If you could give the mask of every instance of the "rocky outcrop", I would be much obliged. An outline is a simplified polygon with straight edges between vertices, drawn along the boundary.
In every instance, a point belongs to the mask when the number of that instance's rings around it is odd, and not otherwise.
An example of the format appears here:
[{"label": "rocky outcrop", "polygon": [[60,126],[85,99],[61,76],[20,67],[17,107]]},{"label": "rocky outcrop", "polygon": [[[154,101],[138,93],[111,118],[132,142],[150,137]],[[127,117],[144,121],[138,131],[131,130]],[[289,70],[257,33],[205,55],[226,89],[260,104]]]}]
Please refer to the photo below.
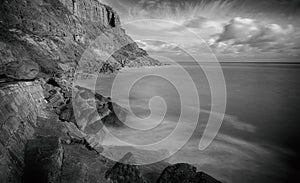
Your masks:
[{"label": "rocky outcrop", "polygon": [[143,176],[141,175],[140,170],[138,166],[134,165],[135,161],[132,154],[131,153],[127,153],[126,155],[109,170],[107,171],[105,176],[107,180],[108,183],[114,183],[119,182],[117,183],[125,182],[146,183],[146,182]]},{"label": "rocky outcrop", "polygon": [[123,121],[126,119],[127,113],[123,108],[116,104],[112,103],[110,99],[102,96],[102,95],[95,93],[88,89],[78,86],[76,86],[71,89],[63,89],[60,84],[55,81],[55,79],[50,79],[45,83],[44,81],[43,85],[45,98],[48,102],[52,109],[57,115],[61,121],[68,122],[67,127],[70,132],[71,142],[77,142],[88,143],[91,147],[97,149],[100,153],[102,148],[101,143],[103,140],[106,133],[104,130],[103,126],[110,126],[119,127],[123,125]]},{"label": "rocky outcrop", "polygon": [[219,181],[206,174],[202,172],[196,172],[196,167],[194,167],[191,165],[183,163],[178,164],[172,165],[171,165],[164,170],[158,180],[157,183],[220,183]]},{"label": "rocky outcrop", "polygon": [[[136,66],[145,65],[156,65],[160,62],[150,58],[146,52],[138,47],[120,26],[120,20],[118,14],[111,8],[95,0],[16,0],[0,0],[0,59],[2,64],[13,61],[31,60],[39,64],[43,73],[50,74],[62,73],[62,69],[59,66],[60,63],[72,65],[76,66],[85,50],[97,37],[101,35],[106,38],[114,40],[112,44],[105,47],[97,48],[103,51],[109,47],[113,46],[117,47],[121,45],[124,45],[113,57],[110,61],[93,59],[98,57],[96,53],[90,53],[96,56],[91,56],[92,60],[89,61],[89,68],[94,71],[106,71],[102,67],[104,63],[108,63],[114,70],[127,65],[132,65]],[[127,58],[126,64],[123,63]]]}]

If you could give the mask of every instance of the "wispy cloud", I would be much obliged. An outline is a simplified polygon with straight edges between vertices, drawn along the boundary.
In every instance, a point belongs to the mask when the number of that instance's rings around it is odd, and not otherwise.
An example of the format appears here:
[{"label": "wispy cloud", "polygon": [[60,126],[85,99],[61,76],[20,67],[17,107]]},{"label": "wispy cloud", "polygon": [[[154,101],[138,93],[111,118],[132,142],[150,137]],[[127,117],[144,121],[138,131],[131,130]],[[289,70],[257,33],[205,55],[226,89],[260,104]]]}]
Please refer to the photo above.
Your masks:
[{"label": "wispy cloud", "polygon": [[222,27],[222,22],[214,20],[201,16],[196,16],[189,19],[188,19],[182,24],[188,28],[205,29],[214,29],[219,31],[220,30],[224,27]]},{"label": "wispy cloud", "polygon": [[136,18],[146,17],[149,18],[174,19],[174,18],[178,21],[182,19],[186,19],[191,18],[195,16],[210,17],[210,18],[217,17],[226,16],[232,13],[231,9],[234,7],[234,1],[223,1],[215,0],[211,1],[199,0],[188,1],[170,0],[140,0],[133,6],[129,10],[129,16]]},{"label": "wispy cloud", "polygon": [[176,53],[180,54],[182,52],[180,48],[179,48],[177,44],[173,43],[165,43],[160,41],[150,40],[136,40],[136,41],[140,47],[148,51],[153,52],[163,52]]}]

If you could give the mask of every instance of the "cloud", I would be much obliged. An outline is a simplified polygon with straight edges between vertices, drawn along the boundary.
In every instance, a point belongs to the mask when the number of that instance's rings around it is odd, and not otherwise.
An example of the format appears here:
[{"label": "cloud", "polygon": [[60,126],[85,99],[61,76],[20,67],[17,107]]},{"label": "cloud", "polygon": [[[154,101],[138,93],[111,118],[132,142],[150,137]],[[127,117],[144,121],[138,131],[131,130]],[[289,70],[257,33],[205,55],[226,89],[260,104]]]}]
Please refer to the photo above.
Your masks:
[{"label": "cloud", "polygon": [[179,48],[177,44],[173,43],[165,43],[161,41],[147,40],[136,40],[137,44],[143,49],[150,52],[163,52],[174,53],[178,53],[178,54],[182,52],[180,48]]},{"label": "cloud", "polygon": [[196,16],[198,17],[193,17],[193,18],[188,20],[188,21],[185,22],[185,26],[193,28],[197,28],[202,27],[208,22],[208,18],[201,16]]},{"label": "cloud", "polygon": [[294,33],[294,28],[292,25],[288,25],[284,28],[277,24],[264,24],[263,22],[253,19],[236,17],[229,21],[230,22],[223,27],[223,32],[212,37],[209,41],[211,47],[218,52],[225,53],[261,52],[282,52],[289,51],[294,44],[292,36]]},{"label": "cloud", "polygon": [[218,21],[208,18],[201,16],[196,16],[194,17],[193,17],[184,22],[183,25],[187,27],[188,28],[204,29],[207,30],[221,31],[223,27],[222,26],[222,22]]}]

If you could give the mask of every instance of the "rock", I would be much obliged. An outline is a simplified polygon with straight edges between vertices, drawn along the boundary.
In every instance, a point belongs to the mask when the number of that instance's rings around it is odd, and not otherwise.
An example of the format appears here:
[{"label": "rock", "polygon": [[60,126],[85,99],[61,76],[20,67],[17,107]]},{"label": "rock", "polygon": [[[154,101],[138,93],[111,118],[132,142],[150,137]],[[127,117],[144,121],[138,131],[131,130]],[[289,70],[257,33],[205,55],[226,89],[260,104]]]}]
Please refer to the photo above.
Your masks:
[{"label": "rock", "polygon": [[5,128],[9,131],[13,133],[17,131],[18,130],[21,123],[21,122],[18,118],[14,117],[10,117],[6,122],[4,125],[5,125],[4,128]]},{"label": "rock", "polygon": [[59,119],[63,121],[71,122],[75,123],[76,121],[76,119],[74,113],[73,106],[72,102],[69,102],[68,104],[61,109],[61,112],[59,116]]},{"label": "rock", "polygon": [[196,182],[194,181],[193,181],[197,174],[196,169],[196,167],[194,167],[188,164],[175,164],[177,165],[172,165],[166,168],[162,173],[160,177],[157,182],[158,183],[191,183],[191,181]]},{"label": "rock", "polygon": [[39,73],[40,69],[38,64],[32,61],[26,60],[22,61],[10,62],[5,65],[5,72],[4,70],[6,77],[8,77],[17,80],[32,80],[36,78]]},{"label": "rock", "polygon": [[61,169],[63,161],[63,150],[62,146],[58,137],[40,137],[34,140],[29,140],[26,146],[25,157],[25,162],[26,164],[23,182],[25,183],[40,182],[58,182],[61,173]]},{"label": "rock", "polygon": [[134,159],[132,154],[131,153],[127,153],[122,159],[113,166],[113,168],[112,168],[106,172],[105,178],[106,178],[108,183],[128,183],[132,182],[137,183],[144,183],[146,182],[145,178],[141,175],[140,170],[138,166],[134,165]]},{"label": "rock", "polygon": [[[110,99],[106,98],[99,94],[95,94],[90,90],[82,87],[76,86],[74,90],[74,99],[63,108],[60,115],[60,119],[66,121],[75,122],[82,130],[90,131],[87,133],[93,133],[90,128],[89,125],[102,127],[100,123],[109,126],[119,127],[123,125],[123,121],[125,121],[127,116],[127,111],[119,105],[112,103]],[[95,131],[99,130],[94,128]],[[97,123],[98,125],[94,124]],[[75,112],[74,110],[75,107]],[[99,120],[99,124],[98,123]]]},{"label": "rock", "polygon": [[63,165],[61,171],[60,183],[105,183],[105,173],[109,168],[106,163],[106,159],[100,155],[92,151],[87,150],[86,148],[78,144],[72,145],[64,145],[64,156]]},{"label": "rock", "polygon": [[203,172],[197,172],[196,178],[194,179],[199,180],[200,180],[200,183],[221,183],[221,182],[215,179],[209,175]]},{"label": "rock", "polygon": [[48,93],[46,98],[45,96],[45,98],[53,108],[58,108],[58,109],[65,105],[67,101],[65,100],[67,100],[63,95],[63,94],[60,89],[61,88],[54,87],[52,90],[47,92]]},{"label": "rock", "polygon": [[197,168],[193,166],[185,163],[181,163],[173,165],[167,167],[162,173],[157,182],[158,183],[220,183],[219,181],[213,178],[202,172],[196,172]]}]

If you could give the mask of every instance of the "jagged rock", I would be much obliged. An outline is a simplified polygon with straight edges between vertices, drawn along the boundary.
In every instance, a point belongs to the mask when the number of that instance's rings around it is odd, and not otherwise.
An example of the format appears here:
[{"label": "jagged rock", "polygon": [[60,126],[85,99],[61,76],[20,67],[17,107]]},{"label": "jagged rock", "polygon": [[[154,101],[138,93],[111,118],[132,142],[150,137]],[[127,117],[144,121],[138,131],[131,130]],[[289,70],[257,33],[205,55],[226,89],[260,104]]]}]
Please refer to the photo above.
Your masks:
[{"label": "jagged rock", "polygon": [[107,160],[103,157],[93,151],[90,151],[83,146],[79,144],[72,145],[63,145],[64,151],[64,159],[62,169],[61,179],[60,183],[105,183],[105,173],[109,168],[107,165]]},{"label": "jagged rock", "polygon": [[87,89],[77,86],[74,90],[74,98],[66,106],[61,109],[60,119],[64,121],[72,122],[85,134],[86,134],[85,138],[92,147],[96,149],[102,149],[101,143],[103,140],[106,133],[104,130],[103,125],[119,126],[123,125],[121,121],[118,117],[122,117],[125,121],[127,113],[120,107],[116,107],[117,111],[120,115],[116,115],[112,102],[108,99]]},{"label": "jagged rock", "polygon": [[132,183],[130,182],[139,183],[146,183],[146,182],[145,178],[141,175],[140,170],[138,166],[134,165],[135,161],[132,154],[131,153],[127,153],[126,155],[109,170],[106,172],[105,179],[106,177],[108,183]]},{"label": "jagged rock", "polygon": [[68,104],[61,109],[61,112],[59,116],[59,119],[63,121],[66,121],[75,123],[76,121],[76,119],[74,113],[73,106],[72,102],[69,102]]},{"label": "jagged rock", "polygon": [[[123,121],[125,121],[127,116],[127,111],[120,106],[114,103],[108,98],[106,98],[99,94],[95,93],[88,89],[82,87],[76,86],[74,90],[74,96],[73,100],[64,107],[60,115],[60,119],[62,120],[76,123],[80,128],[87,133],[93,133],[97,131],[102,128],[102,124],[109,126],[119,127],[123,125]],[[98,127],[100,128],[93,128]]]},{"label": "jagged rock", "polygon": [[45,98],[52,107],[58,110],[63,107],[67,103],[68,99],[64,97],[64,95],[60,87],[56,87],[50,84],[47,83],[43,85]]},{"label": "jagged rock", "polygon": [[26,183],[35,183],[42,182],[47,183],[54,182],[58,182],[61,174],[61,170],[63,159],[63,150],[62,146],[58,137],[40,137],[33,140],[29,140],[26,146],[25,157],[25,162],[26,166],[25,168],[23,182]]},{"label": "jagged rock", "polygon": [[190,183],[191,181],[195,182],[194,179],[196,176],[197,175],[196,168],[188,164],[175,164],[177,165],[172,165],[166,168],[162,173],[160,177],[157,182],[158,183]]},{"label": "jagged rock", "polygon": [[184,163],[180,163],[178,164],[172,165],[166,168],[162,173],[157,182],[158,183],[220,183],[219,181],[202,172],[195,172],[197,171],[196,167],[193,166],[189,164]]},{"label": "jagged rock", "polygon": [[32,61],[26,60],[22,61],[10,62],[5,65],[4,75],[5,73],[6,77],[11,78],[17,80],[32,80],[36,78],[39,73],[39,65],[36,63]]}]

